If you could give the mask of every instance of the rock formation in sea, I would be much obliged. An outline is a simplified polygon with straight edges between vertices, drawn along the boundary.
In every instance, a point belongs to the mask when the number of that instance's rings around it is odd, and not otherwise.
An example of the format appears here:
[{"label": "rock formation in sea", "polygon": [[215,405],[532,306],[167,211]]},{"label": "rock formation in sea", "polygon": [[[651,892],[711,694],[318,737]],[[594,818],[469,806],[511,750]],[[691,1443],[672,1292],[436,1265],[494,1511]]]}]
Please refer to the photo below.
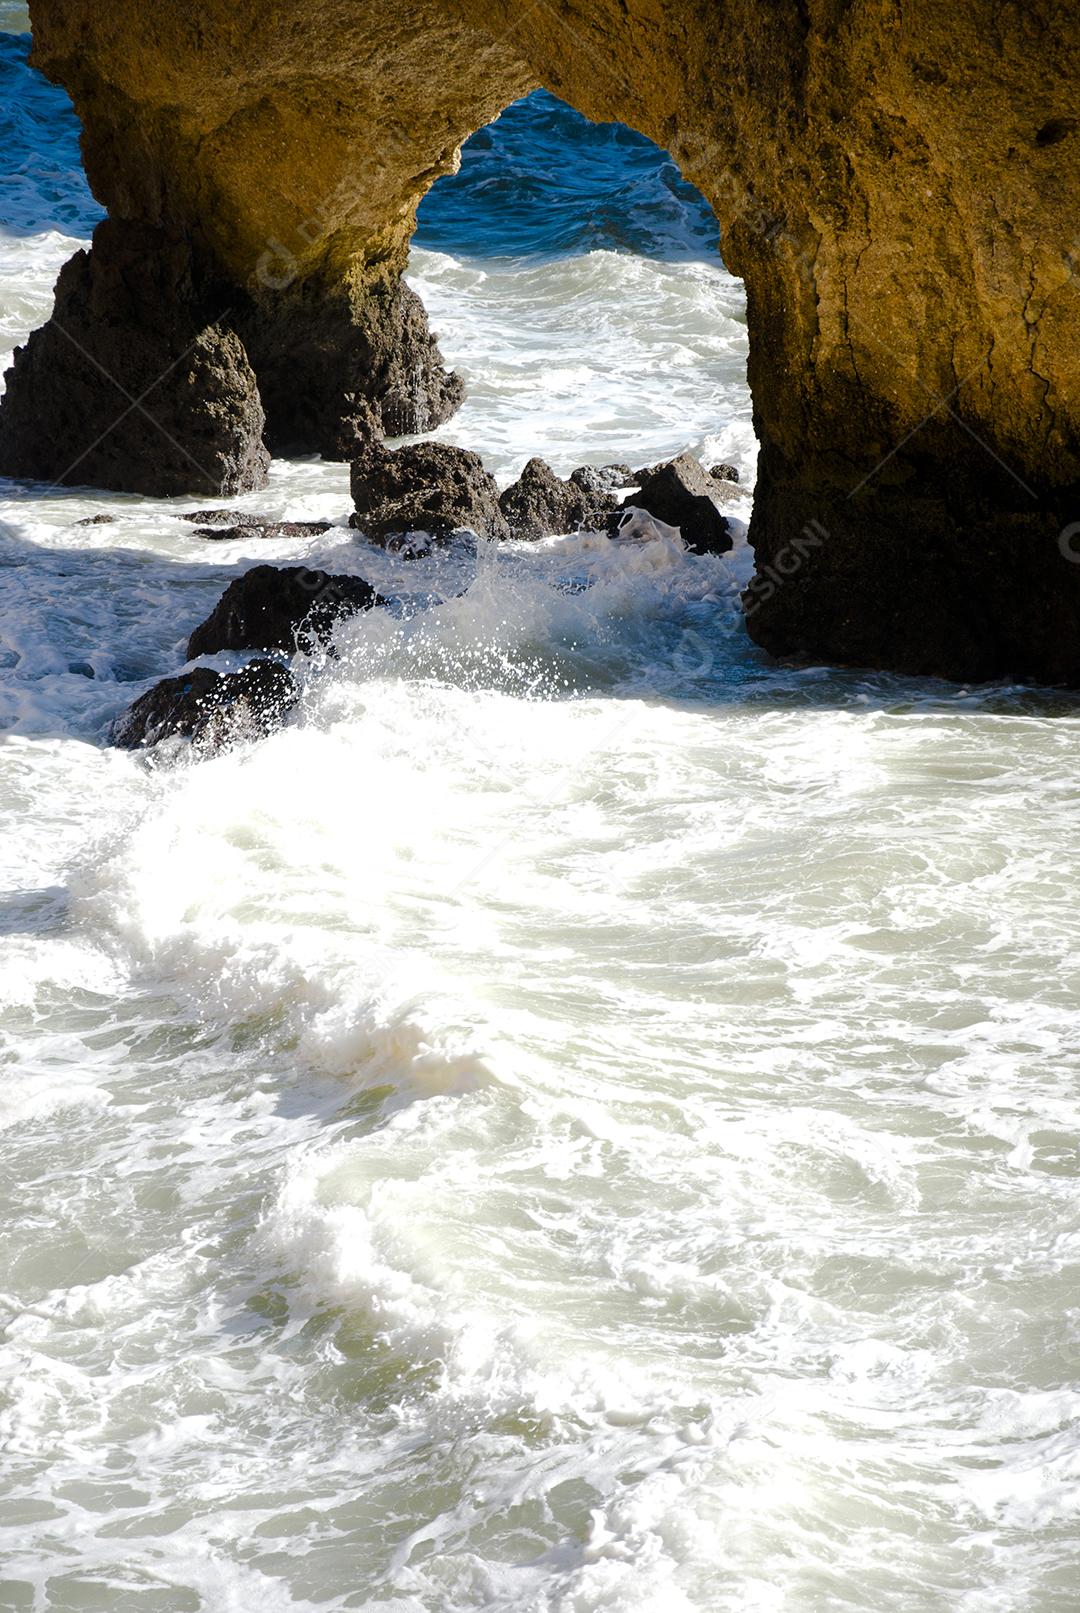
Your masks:
[{"label": "rock formation in sea", "polygon": [[464,528],[488,539],[508,536],[508,527],[500,509],[497,483],[474,452],[440,442],[423,442],[388,450],[377,437],[370,437],[351,465],[350,480],[354,506],[352,524],[379,544],[421,532],[440,540]]},{"label": "rock formation in sea", "polygon": [[289,668],[280,662],[258,658],[237,672],[224,674],[202,666],[160,682],[138,699],[113,725],[112,742],[122,749],[144,749],[173,736],[194,739],[202,749],[215,749],[232,740],[262,736],[277,726],[299,698],[299,685]]},{"label": "rock formation in sea", "polygon": [[[568,481],[560,479],[543,459],[534,457],[527,462],[518,479],[501,494],[499,504],[512,537],[523,539],[537,539],[552,535],[570,533],[584,526],[602,527],[606,513],[616,507],[617,501],[612,492],[595,485],[603,480],[603,471],[597,471],[591,476],[585,467],[579,468]],[[582,483],[583,479],[589,486],[589,491]]]},{"label": "rock formation in sea", "polygon": [[684,453],[674,460],[642,473],[640,488],[624,497],[623,508],[641,508],[670,526],[677,527],[688,550],[699,553],[725,553],[733,547],[728,522],[715,506],[714,497],[718,491],[718,483],[690,453]]},{"label": "rock formation in sea", "polygon": [[308,651],[328,641],[337,621],[385,603],[373,588],[360,577],[327,573],[316,569],[259,565],[240,575],[228,586],[211,615],[192,632],[186,651],[190,660],[224,650],[259,650]]},{"label": "rock formation in sea", "polygon": [[755,421],[762,448],[751,535],[758,571],[746,606],[750,633],[770,650],[973,679],[1012,674],[1080,684],[1080,124],[1073,105],[1080,76],[1080,15],[1073,0],[994,1],[678,0],[416,0],[400,8],[365,0],[163,0],[150,11],[131,0],[32,0],[36,63],[70,91],[83,122],[86,171],[111,220],[61,278],[55,318],[17,357],[0,417],[0,470],[158,492],[203,486],[217,493],[258,485],[265,473],[260,412],[271,444],[349,455],[370,427],[422,429],[447,416],[460,396],[401,277],[419,198],[455,164],[462,139],[540,83],[595,120],[623,120],[664,146],[716,209],[727,267],[745,280]]},{"label": "rock formation in sea", "polygon": [[17,350],[0,407],[0,474],[160,496],[189,493],[234,494],[265,486],[270,457],[263,441],[265,416],[256,379],[219,287],[199,283],[189,245],[155,225],[110,217],[96,228],[91,251],[81,251],[65,264],[57,282],[53,317]]}]

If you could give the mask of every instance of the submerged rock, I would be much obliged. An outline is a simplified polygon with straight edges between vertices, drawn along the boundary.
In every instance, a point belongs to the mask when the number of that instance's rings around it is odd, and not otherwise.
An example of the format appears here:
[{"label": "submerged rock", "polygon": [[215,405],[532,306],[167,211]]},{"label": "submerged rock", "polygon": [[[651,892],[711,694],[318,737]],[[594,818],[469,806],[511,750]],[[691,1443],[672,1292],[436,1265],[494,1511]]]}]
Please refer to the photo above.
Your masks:
[{"label": "submerged rock", "polygon": [[229,526],[214,526],[197,528],[194,535],[209,541],[219,542],[243,539],[279,539],[321,535],[332,529],[330,522],[313,522],[268,522],[264,524],[247,522],[241,525]]},{"label": "submerged rock", "polygon": [[79,520],[74,523],[78,527],[112,524],[116,522],[116,516],[106,513],[100,513],[93,516],[86,517]]},{"label": "submerged rock", "polygon": [[229,541],[241,538],[289,538],[319,535],[331,530],[332,523],[324,521],[276,521],[270,516],[226,509],[208,509],[183,513],[179,518],[197,526],[196,535],[210,541]]},{"label": "submerged rock", "polygon": [[725,553],[733,547],[727,521],[717,508],[713,496],[714,484],[700,463],[690,454],[682,454],[672,461],[645,473],[638,491],[623,499],[622,507],[642,509],[667,525],[678,528],[688,549],[697,553]]},{"label": "submerged rock", "polygon": [[188,737],[215,747],[234,738],[256,737],[272,731],[298,699],[298,685],[291,671],[280,662],[260,659],[235,673],[223,674],[204,667],[164,680],[139,698],[114,724],[111,741],[120,748],[135,749],[150,747],[171,736]]},{"label": "submerged rock", "polygon": [[200,526],[251,527],[271,524],[271,517],[241,511],[213,508],[182,513],[178,518]]},{"label": "submerged rock", "polygon": [[497,485],[476,453],[439,442],[424,442],[391,450],[372,437],[351,466],[351,488],[355,509],[350,523],[378,543],[424,531],[437,539],[449,537],[454,531],[467,529],[482,537],[504,538],[509,532],[501,510]]},{"label": "submerged rock", "polygon": [[337,621],[385,602],[367,582],[356,576],[331,574],[301,567],[281,568],[261,564],[231,582],[212,614],[192,634],[186,651],[190,660],[224,650],[277,649],[310,653],[316,646],[327,642]]}]

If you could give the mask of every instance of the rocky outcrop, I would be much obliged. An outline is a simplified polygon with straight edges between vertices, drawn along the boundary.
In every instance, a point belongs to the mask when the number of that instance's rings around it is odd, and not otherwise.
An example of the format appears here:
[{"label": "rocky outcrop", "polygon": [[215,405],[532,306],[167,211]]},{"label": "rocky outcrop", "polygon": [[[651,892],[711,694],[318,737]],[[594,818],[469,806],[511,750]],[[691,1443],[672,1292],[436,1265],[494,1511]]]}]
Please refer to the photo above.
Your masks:
[{"label": "rocky outcrop", "polygon": [[519,478],[500,495],[499,504],[508,526],[511,538],[536,540],[554,534],[569,533],[576,530],[583,510],[583,497],[579,488],[558,478],[543,459],[535,457],[527,462]]},{"label": "rocky outcrop", "polygon": [[239,323],[267,415],[266,441],[273,454],[321,454],[324,458],[349,461],[361,450],[375,428],[393,438],[430,431],[451,417],[465,397],[461,377],[447,372],[420,299],[397,275],[367,285],[306,280],[282,295],[254,302]]},{"label": "rocky outcrop", "polygon": [[575,532],[585,525],[600,527],[607,512],[615,508],[617,502],[610,491],[598,489],[587,492],[576,478],[584,478],[593,484],[604,479],[599,471],[590,479],[581,468],[567,481],[558,478],[543,459],[535,457],[527,462],[519,479],[505,490],[498,500],[511,537],[530,540]]},{"label": "rocky outcrop", "polygon": [[309,652],[328,642],[338,621],[386,602],[362,578],[297,567],[280,568],[260,564],[231,582],[212,614],[192,634],[187,647],[188,660],[226,650],[260,649]]},{"label": "rocky outcrop", "polygon": [[641,486],[623,499],[623,507],[642,509],[667,525],[678,528],[687,548],[694,553],[726,553],[733,545],[727,522],[714,503],[715,483],[691,454],[684,454],[644,474]]},{"label": "rocky outcrop", "polygon": [[227,495],[265,486],[270,457],[263,445],[264,416],[254,374],[221,300],[195,291],[189,248],[159,230],[106,220],[95,231],[93,251],[77,253],[60,272],[53,318],[16,350],[0,412],[0,474],[68,485],[90,485],[128,492],[167,495],[196,491]]},{"label": "rocky outcrop", "polygon": [[261,737],[274,729],[300,697],[296,680],[287,667],[277,661],[255,660],[237,673],[223,674],[207,668],[198,668],[161,682],[138,699],[113,725],[112,742],[122,749],[146,749],[173,735],[193,739],[200,745],[216,748],[232,740]]},{"label": "rocky outcrop", "polygon": [[476,453],[439,442],[426,442],[390,450],[371,437],[351,466],[351,488],[355,509],[351,523],[372,540],[381,543],[419,533],[443,540],[456,531],[467,530],[487,539],[507,537],[507,526],[499,505],[498,487]]},{"label": "rocky outcrop", "polygon": [[[969,677],[1017,673],[1080,684],[1080,573],[1068,533],[1080,516],[1080,263],[1075,85],[1080,79],[1080,16],[1072,0],[917,0],[840,5],[826,0],[556,0],[525,9],[509,0],[419,0],[398,9],[370,0],[161,1],[151,13],[131,0],[32,0],[36,61],[70,90],[82,120],[89,181],[114,218],[191,247],[191,293],[165,297],[172,323],[160,357],[173,364],[194,340],[191,387],[165,378],[168,423],[182,449],[226,485],[258,476],[250,380],[231,336],[241,330],[266,371],[272,439],[349,452],[365,434],[364,403],[383,420],[384,398],[418,397],[433,414],[453,402],[398,292],[418,200],[452,166],[462,138],[539,82],[596,120],[623,119],[664,146],[716,209],[727,266],[746,283],[750,381],[761,452],[751,535],[758,569],[749,630],[768,649]],[[27,344],[0,412],[0,464],[34,476],[66,470],[55,446],[72,434],[88,481],[124,474],[125,453],[92,452],[99,431],[121,427],[60,330]],[[151,355],[155,324],[105,275],[95,317]],[[74,293],[71,279],[61,281],[60,325]],[[287,374],[272,367],[295,333]],[[307,401],[294,407],[286,392],[293,378]],[[420,366],[415,395],[401,381]]]}]

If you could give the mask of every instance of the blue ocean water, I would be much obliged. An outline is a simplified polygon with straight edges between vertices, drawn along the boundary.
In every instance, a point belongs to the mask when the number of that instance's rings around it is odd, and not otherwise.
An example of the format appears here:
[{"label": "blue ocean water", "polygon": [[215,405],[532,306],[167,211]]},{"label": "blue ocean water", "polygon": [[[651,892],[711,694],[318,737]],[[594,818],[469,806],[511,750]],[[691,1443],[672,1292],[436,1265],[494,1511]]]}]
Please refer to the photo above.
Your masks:
[{"label": "blue ocean water", "polygon": [[460,173],[439,179],[420,205],[416,246],[461,255],[486,258],[567,256],[598,251],[625,252],[648,258],[718,260],[718,228],[711,208],[699,191],[683,179],[673,159],[648,139],[619,123],[595,124],[542,89],[507,108],[495,122],[474,134],[462,149]]},{"label": "blue ocean water", "polygon": [[[0,32],[0,235],[29,237],[51,229],[72,236],[88,233],[102,214],[89,189],[79,155],[79,124],[68,95],[29,66],[30,36],[23,32]],[[15,7],[0,8],[0,29],[18,21]]]}]

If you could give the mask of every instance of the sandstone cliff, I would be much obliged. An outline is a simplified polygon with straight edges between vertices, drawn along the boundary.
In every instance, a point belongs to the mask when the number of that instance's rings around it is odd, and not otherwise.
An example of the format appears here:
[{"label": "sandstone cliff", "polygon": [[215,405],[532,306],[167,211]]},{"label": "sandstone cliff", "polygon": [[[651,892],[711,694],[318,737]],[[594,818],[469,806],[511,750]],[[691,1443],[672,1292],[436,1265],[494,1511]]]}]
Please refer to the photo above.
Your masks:
[{"label": "sandstone cliff", "polygon": [[[429,427],[453,409],[459,395],[400,276],[418,202],[469,133],[530,87],[542,83],[594,119],[622,119],[668,148],[717,210],[727,264],[747,282],[751,382],[763,459],[752,533],[760,575],[747,600],[749,630],[769,649],[963,677],[1021,674],[1080,684],[1080,506],[1080,139],[1074,100],[1080,76],[1080,16],[1072,0],[445,0],[390,5],[372,0],[161,0],[151,13],[131,0],[32,0],[36,63],[70,90],[83,121],[89,181],[111,213],[87,262],[60,282],[56,319],[19,357],[0,416],[0,469],[60,479],[81,447],[76,479],[152,488],[151,456],[137,445],[162,425],[211,488],[254,485],[262,473],[260,410],[270,445],[345,455],[371,409],[392,429]],[[89,445],[138,397],[118,429],[124,454]],[[109,399],[93,383],[94,365],[107,369],[120,390]],[[174,367],[141,399],[151,363]]]}]

